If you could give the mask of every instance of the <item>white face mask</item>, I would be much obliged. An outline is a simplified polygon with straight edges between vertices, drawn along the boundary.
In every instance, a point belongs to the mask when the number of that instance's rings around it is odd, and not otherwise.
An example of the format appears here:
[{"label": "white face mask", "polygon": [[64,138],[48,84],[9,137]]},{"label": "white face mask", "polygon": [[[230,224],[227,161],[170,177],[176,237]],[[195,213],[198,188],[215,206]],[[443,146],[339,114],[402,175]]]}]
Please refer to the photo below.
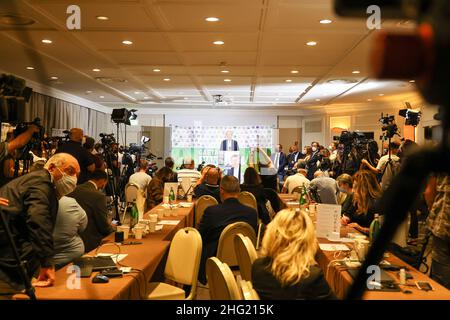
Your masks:
[{"label": "white face mask", "polygon": [[62,176],[59,180],[54,182],[56,189],[57,193],[59,197],[62,197],[70,193],[76,188],[77,182],[77,177],[75,176],[71,176],[57,168],[60,172]]}]

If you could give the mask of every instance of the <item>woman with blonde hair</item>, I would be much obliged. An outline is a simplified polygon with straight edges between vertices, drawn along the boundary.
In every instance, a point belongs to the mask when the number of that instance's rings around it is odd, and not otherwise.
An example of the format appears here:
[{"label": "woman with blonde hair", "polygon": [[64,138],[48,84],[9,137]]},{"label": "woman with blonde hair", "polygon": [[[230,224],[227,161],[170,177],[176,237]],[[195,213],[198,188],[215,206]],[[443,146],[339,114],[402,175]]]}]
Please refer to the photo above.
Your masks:
[{"label": "woman with blonde hair", "polygon": [[301,299],[334,299],[335,297],[325,279],[322,271],[317,265],[315,258],[317,244],[314,225],[310,218],[305,212],[288,209],[279,212],[268,226],[263,239],[262,248],[262,258],[256,259],[252,267],[252,278],[253,286],[262,300],[275,300],[282,299],[286,300]]},{"label": "woman with blonde hair", "polygon": [[380,212],[379,203],[382,193],[380,184],[378,182],[375,174],[368,170],[359,170],[353,177],[353,205],[345,211],[342,220],[342,224],[352,227],[364,233],[369,233],[369,228],[375,214]]}]

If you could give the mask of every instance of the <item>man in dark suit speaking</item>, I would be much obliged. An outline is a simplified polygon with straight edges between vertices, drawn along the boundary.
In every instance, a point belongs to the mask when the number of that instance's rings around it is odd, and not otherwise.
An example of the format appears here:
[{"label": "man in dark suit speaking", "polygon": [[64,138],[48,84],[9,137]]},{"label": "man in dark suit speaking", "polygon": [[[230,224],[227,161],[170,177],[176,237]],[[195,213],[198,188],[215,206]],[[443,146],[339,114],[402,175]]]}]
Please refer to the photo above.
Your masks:
[{"label": "man in dark suit speaking", "polygon": [[239,149],[238,142],[235,140],[233,140],[233,132],[230,130],[229,129],[226,133],[226,137],[227,139],[222,141],[220,148],[220,151],[239,151]]},{"label": "man in dark suit speaking", "polygon": [[203,240],[203,248],[199,274],[199,281],[206,285],[205,265],[208,258],[216,255],[219,238],[223,230],[230,224],[237,222],[245,222],[251,225],[257,232],[257,213],[254,209],[241,204],[237,198],[240,191],[239,181],[233,176],[226,176],[221,179],[220,188],[220,196],[223,203],[218,205],[209,207],[205,210],[204,214],[201,219],[198,228]]}]

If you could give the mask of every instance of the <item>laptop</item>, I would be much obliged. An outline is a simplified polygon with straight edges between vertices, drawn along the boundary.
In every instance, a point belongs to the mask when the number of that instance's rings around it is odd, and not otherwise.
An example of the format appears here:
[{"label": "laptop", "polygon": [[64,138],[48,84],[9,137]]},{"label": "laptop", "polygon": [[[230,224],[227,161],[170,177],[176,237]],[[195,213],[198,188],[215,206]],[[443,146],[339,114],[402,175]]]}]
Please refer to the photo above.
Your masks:
[{"label": "laptop", "polygon": [[116,268],[116,265],[113,260],[110,256],[101,256],[99,257],[83,257],[73,260],[73,264],[78,266],[83,269],[86,265],[92,266],[92,271],[100,271],[108,269],[112,269]]}]

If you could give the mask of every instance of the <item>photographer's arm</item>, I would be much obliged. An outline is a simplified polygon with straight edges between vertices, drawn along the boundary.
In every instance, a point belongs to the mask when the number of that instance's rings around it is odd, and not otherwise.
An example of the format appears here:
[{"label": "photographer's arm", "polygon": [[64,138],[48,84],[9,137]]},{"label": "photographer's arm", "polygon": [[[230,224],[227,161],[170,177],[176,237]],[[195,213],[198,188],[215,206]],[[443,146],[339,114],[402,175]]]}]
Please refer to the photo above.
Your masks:
[{"label": "photographer's arm", "polygon": [[369,170],[376,174],[382,173],[380,171],[380,170],[374,167],[365,159],[364,158],[361,162],[361,164],[367,168]]},{"label": "photographer's arm", "polygon": [[9,154],[14,152],[14,151],[23,147],[27,144],[32,137],[33,134],[40,131],[40,129],[35,125],[30,125],[27,130],[23,133],[21,134],[10,142],[8,144],[7,150]]}]

